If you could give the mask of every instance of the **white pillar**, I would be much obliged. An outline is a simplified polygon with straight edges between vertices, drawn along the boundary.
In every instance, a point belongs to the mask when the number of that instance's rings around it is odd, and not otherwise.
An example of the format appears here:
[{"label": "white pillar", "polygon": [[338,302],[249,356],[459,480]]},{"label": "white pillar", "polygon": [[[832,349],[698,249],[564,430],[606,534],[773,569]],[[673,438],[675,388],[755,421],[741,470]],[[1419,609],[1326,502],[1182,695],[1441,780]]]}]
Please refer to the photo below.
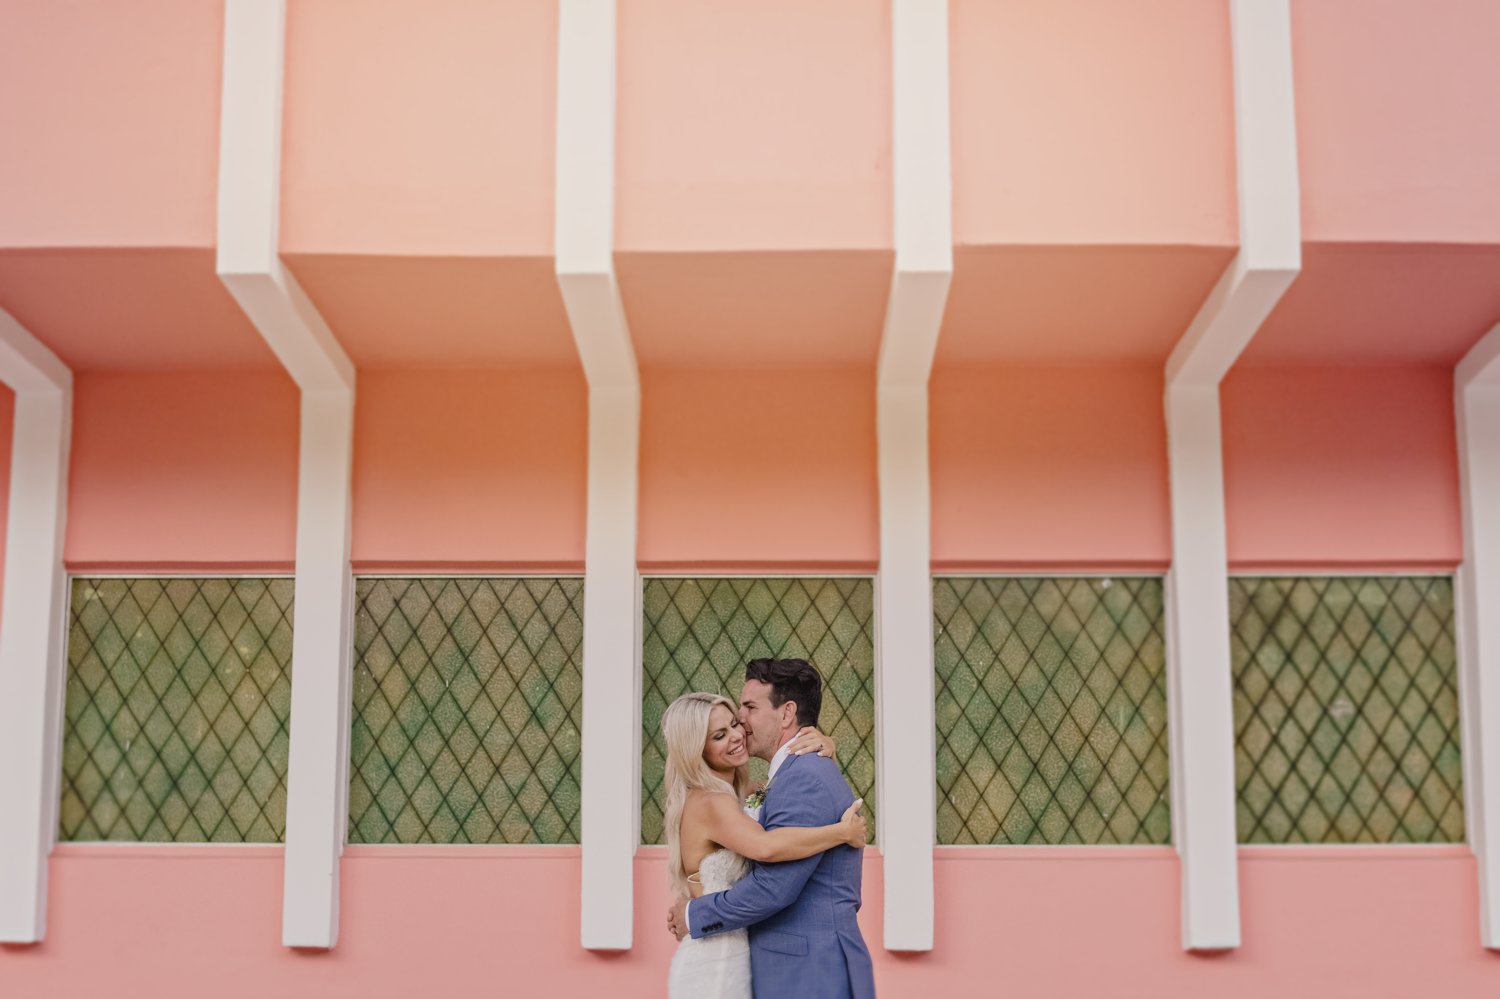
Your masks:
[{"label": "white pillar", "polygon": [[0,309],[0,378],[15,391],[10,487],[5,545],[3,603],[0,607],[0,803],[0,943],[35,943],[45,938],[48,858],[55,839],[58,820],[62,703],[66,665],[67,581],[62,559],[66,510],[72,402],[72,373],[10,315]]},{"label": "white pillar", "polygon": [[584,948],[607,951],[628,950],[632,944],[634,853],[640,837],[640,586],[636,561],[640,389],[633,348],[613,269],[616,8],[614,0],[561,0],[559,25],[555,250],[558,281],[589,387],[588,499],[584,609],[582,773],[581,795],[582,891],[580,938]]},{"label": "white pillar", "polygon": [[877,390],[878,479],[880,510],[880,562],[876,593],[877,772],[880,818],[879,842],[884,864],[884,947],[897,951],[931,951],[934,934],[933,858],[936,798],[932,582],[930,566],[930,480],[928,450],[928,383],[952,273],[951,175],[949,133],[948,13],[946,0],[893,0],[893,78],[895,266],[880,350]]},{"label": "white pillar", "polygon": [[280,151],[286,0],[227,0],[218,200],[218,275],[301,390],[292,691],[282,931],[285,946],[331,948],[339,935],[339,862],[347,824],[349,709],[353,601],[349,551],[355,372],[352,363],[278,255]]},{"label": "white pillar", "polygon": [[1464,789],[1467,836],[1478,865],[1481,946],[1500,950],[1500,807],[1500,326],[1495,326],[1456,368],[1455,389],[1465,554],[1458,575],[1458,645],[1463,729]]},{"label": "white pillar", "polygon": [[1182,864],[1181,940],[1185,949],[1214,950],[1238,947],[1240,939],[1235,812],[1234,740],[1219,385],[1300,269],[1300,218],[1288,0],[1231,0],[1236,139],[1241,247],[1167,361],[1165,401],[1172,515],[1173,564],[1166,583],[1173,840]]}]

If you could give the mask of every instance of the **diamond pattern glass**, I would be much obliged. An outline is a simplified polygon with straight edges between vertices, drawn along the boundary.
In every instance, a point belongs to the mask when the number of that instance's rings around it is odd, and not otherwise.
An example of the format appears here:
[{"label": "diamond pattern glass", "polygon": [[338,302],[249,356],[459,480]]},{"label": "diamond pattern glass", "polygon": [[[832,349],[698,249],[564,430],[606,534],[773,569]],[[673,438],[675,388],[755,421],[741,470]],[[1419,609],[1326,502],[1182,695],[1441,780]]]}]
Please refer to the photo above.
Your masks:
[{"label": "diamond pattern glass", "polygon": [[[644,584],[642,843],[663,843],[664,752],[659,723],[667,703],[692,690],[724,693],[735,701],[744,683],[744,663],[753,658],[805,658],[819,670],[825,683],[820,727],[837,740],[839,762],[856,795],[863,796],[874,829],[873,584],[868,578],[648,578]],[[752,775],[764,780],[767,764],[752,759]]]},{"label": "diamond pattern glass", "polygon": [[357,581],[349,817],[350,843],[435,843],[558,844],[579,842],[583,580],[576,578],[365,578]]},{"label": "diamond pattern glass", "polygon": [[934,583],[938,813],[939,844],[1162,844],[1170,837],[1162,582],[1152,578],[1046,578],[938,578]]},{"label": "diamond pattern glass", "polygon": [[161,578],[77,579],[72,582],[60,812],[60,838],[73,841],[276,842],[284,838],[290,701],[292,579]]},{"label": "diamond pattern glass", "polygon": [[1464,834],[1452,582],[1438,577],[1233,578],[1230,583],[1239,841],[1250,843],[1429,843],[1462,841]]}]

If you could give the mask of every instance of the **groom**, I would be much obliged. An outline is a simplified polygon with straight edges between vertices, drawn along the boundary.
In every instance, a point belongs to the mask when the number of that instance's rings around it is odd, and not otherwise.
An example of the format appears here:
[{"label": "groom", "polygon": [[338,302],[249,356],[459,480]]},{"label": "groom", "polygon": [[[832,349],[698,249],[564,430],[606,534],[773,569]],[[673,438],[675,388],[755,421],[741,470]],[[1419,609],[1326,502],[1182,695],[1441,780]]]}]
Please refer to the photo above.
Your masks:
[{"label": "groom", "polygon": [[[872,999],[875,994],[871,961],[855,917],[860,905],[862,851],[840,846],[802,860],[758,865],[727,891],[706,895],[689,902],[680,898],[669,913],[668,927],[680,938],[687,933],[699,938],[748,926],[755,997],[808,997],[812,999]],[[818,826],[837,822],[854,797],[834,760],[816,755],[790,755],[785,748],[802,726],[817,726],[822,697],[819,673],[804,659],[757,659],[748,663],[739,714],[751,755],[771,762],[760,822],[765,828]]]}]

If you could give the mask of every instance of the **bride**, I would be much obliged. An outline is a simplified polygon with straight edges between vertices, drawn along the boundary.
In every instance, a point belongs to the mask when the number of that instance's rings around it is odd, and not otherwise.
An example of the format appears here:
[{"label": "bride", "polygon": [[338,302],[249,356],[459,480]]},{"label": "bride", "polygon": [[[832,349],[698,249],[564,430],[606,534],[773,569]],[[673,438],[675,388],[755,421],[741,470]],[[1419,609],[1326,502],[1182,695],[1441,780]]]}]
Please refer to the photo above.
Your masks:
[{"label": "bride", "polygon": [[[865,846],[866,828],[859,799],[846,810],[838,824],[810,828],[786,827],[766,832],[755,819],[759,812],[740,807],[753,785],[748,772],[749,749],[734,704],[723,696],[693,691],[676,699],[664,712],[661,723],[666,745],[665,783],[668,791],[665,816],[670,884],[676,895],[693,897],[727,889],[748,870],[748,861],[772,862],[805,858],[840,845]],[[750,945],[744,929],[700,939],[684,937],[672,959],[668,983],[669,999],[751,999]],[[790,749],[832,755],[833,741],[810,728],[800,731]]]}]

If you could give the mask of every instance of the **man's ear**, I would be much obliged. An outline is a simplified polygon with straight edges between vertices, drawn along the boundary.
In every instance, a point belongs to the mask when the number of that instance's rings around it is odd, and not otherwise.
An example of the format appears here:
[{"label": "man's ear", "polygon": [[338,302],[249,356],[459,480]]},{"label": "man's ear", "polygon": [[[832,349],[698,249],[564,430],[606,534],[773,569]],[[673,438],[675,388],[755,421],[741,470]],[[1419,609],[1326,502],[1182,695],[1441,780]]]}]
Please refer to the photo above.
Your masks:
[{"label": "man's ear", "polygon": [[[789,720],[795,722],[797,718],[799,709],[795,701],[787,700],[779,708],[783,713],[781,717],[781,722],[783,729]],[[786,713],[789,707],[790,713]]]}]

